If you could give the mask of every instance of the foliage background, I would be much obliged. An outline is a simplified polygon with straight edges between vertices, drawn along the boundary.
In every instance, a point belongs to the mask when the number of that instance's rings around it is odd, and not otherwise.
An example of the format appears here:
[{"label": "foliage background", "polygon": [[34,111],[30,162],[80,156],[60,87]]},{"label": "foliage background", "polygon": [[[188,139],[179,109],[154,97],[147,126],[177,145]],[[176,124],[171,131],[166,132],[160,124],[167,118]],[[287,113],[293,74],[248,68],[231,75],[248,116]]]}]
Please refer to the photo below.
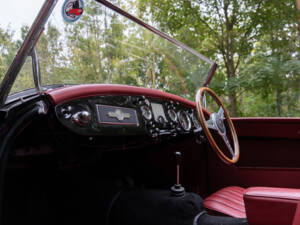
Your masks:
[{"label": "foliage background", "polygon": [[[243,1],[231,0],[144,0],[117,1],[111,1],[193,48],[209,58],[215,59],[219,65],[219,69],[211,83],[210,87],[218,93],[224,101],[232,116],[300,116],[300,49],[299,26],[297,22],[299,18],[296,2],[288,0],[247,0]],[[189,58],[185,56],[179,56],[184,60],[184,64],[171,57],[180,53],[175,52],[162,58],[162,54],[156,54],[154,45],[166,51],[167,45],[145,33],[128,35],[128,30],[133,29],[131,23],[122,23],[119,17],[112,14],[92,1],[86,1],[86,10],[83,18],[74,24],[64,24],[63,29],[59,25],[49,22],[44,33],[40,38],[37,49],[39,56],[44,84],[64,83],[119,83],[157,88],[192,99],[200,83],[195,77],[195,68],[189,68]],[[0,28],[0,79],[1,81],[8,67],[22,40],[17,40],[13,38],[14,33],[11,29]],[[24,67],[12,91],[16,91],[33,86],[31,75],[30,59]],[[131,59],[130,51],[121,44],[125,39],[127,43],[139,46],[140,50],[134,53],[143,57]],[[143,36],[144,43],[138,43],[137,35]],[[25,25],[22,29],[22,39],[28,30]],[[178,68],[178,73],[174,71],[168,60]]]}]

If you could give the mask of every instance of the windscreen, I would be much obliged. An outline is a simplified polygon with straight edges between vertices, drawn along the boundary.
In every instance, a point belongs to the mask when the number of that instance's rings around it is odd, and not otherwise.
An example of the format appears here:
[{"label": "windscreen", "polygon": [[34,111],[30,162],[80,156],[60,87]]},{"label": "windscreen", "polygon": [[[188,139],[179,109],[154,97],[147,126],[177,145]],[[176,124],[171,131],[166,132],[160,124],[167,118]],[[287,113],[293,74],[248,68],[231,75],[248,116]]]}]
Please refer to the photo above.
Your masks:
[{"label": "windscreen", "polygon": [[[8,69],[19,49],[21,44],[24,40],[25,36],[43,4],[43,1],[39,0],[34,0],[30,1],[30,5],[27,1],[13,0],[8,1],[3,1],[1,13],[0,18],[0,85]],[[33,86],[31,59],[27,57],[25,64],[20,72],[18,76],[18,80],[17,84],[13,86],[13,92],[35,87]]]},{"label": "windscreen", "polygon": [[[66,21],[62,15],[62,8],[65,1],[59,1],[48,21],[44,31],[37,44],[37,50],[40,66],[41,80],[43,86],[55,84],[76,84],[103,83],[124,84],[158,89],[185,97],[193,100],[197,88],[203,85],[207,77],[212,66],[211,62],[202,60],[201,58],[178,46],[118,13],[100,3],[90,0],[84,0],[84,11],[81,17],[75,22]],[[24,89],[22,83],[17,85],[19,91]]]}]

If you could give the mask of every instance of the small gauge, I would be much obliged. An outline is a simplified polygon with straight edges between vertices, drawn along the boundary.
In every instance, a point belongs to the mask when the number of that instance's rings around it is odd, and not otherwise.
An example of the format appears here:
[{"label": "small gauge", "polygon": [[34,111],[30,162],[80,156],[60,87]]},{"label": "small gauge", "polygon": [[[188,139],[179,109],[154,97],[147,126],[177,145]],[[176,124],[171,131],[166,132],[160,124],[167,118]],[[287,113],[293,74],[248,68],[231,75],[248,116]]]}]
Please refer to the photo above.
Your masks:
[{"label": "small gauge", "polygon": [[152,113],[150,109],[147,105],[143,105],[145,106],[141,106],[141,108],[140,108],[142,112],[143,117],[147,120],[151,120],[152,118]]},{"label": "small gauge", "polygon": [[145,105],[150,106],[150,101],[147,99],[145,99],[144,102]]},{"label": "small gauge", "polygon": [[180,124],[183,130],[184,129],[185,131],[189,131],[191,128],[191,121],[189,116],[187,112],[183,111],[180,111],[178,114],[178,119]]},{"label": "small gauge", "polygon": [[170,109],[169,111],[168,109],[168,114],[170,119],[171,119],[172,122],[177,122],[178,117],[177,116],[176,112],[172,109]]},{"label": "small gauge", "polygon": [[192,120],[194,125],[196,129],[198,129],[202,126],[201,125],[196,115],[197,114],[193,114],[192,116]]}]

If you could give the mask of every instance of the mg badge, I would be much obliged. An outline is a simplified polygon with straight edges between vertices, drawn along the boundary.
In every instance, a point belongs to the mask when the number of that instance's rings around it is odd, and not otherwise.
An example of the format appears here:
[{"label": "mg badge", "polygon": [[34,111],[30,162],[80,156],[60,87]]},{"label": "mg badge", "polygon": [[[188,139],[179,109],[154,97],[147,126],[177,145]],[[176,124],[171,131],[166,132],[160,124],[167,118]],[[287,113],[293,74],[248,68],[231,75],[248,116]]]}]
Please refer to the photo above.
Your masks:
[{"label": "mg badge", "polygon": [[112,112],[108,112],[107,116],[108,115],[111,118],[115,118],[119,120],[119,121],[123,121],[124,119],[128,119],[132,116],[128,113],[125,113],[120,110],[121,109],[116,109],[116,111]]}]

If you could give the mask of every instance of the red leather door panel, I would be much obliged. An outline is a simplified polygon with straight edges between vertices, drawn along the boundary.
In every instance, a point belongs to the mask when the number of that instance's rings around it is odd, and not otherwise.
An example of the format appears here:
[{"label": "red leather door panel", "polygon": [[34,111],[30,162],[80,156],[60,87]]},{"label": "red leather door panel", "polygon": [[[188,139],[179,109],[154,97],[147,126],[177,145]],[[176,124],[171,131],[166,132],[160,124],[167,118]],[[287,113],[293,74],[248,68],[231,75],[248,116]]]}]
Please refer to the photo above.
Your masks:
[{"label": "red leather door panel", "polygon": [[300,118],[232,118],[239,138],[241,154],[239,162],[233,166],[226,165],[218,159],[213,151],[209,151],[209,155],[210,161],[209,165],[211,189],[212,192],[226,186],[236,185],[245,187],[256,186],[266,186],[281,187],[300,188]]}]

